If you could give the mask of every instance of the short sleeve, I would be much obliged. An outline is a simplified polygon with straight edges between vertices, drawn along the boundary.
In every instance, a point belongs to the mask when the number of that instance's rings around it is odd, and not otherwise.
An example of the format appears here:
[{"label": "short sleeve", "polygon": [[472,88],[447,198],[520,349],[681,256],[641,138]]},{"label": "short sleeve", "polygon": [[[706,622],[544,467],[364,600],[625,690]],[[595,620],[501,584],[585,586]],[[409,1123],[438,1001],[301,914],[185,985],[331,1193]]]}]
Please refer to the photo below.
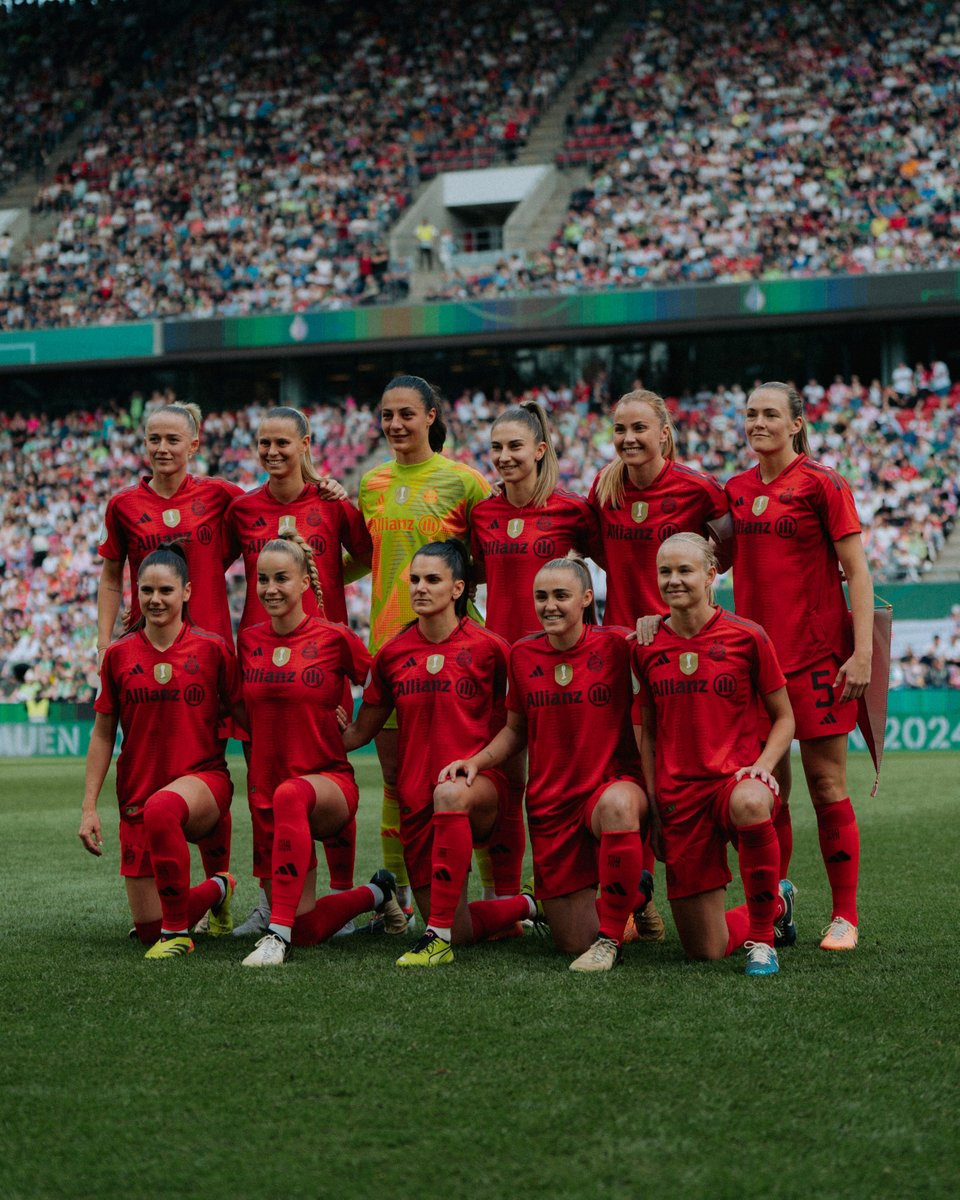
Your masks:
[{"label": "short sleeve", "polygon": [[354,560],[370,565],[373,550],[372,541],[365,520],[360,510],[349,501],[339,501],[341,519],[340,542]]},{"label": "short sleeve", "polygon": [[99,540],[98,553],[101,558],[122,562],[127,558],[126,540],[117,517],[115,496],[108,501]]},{"label": "short sleeve", "polygon": [[112,715],[119,713],[119,694],[114,672],[116,653],[113,646],[108,646],[102,663],[100,675],[100,687],[94,702],[94,711],[105,714]]},{"label": "short sleeve", "polygon": [[372,706],[379,706],[394,705],[394,698],[391,685],[386,676],[383,650],[381,649],[374,659],[370,668],[369,677],[363,695],[363,702]]},{"label": "short sleeve", "polygon": [[861,526],[852,492],[847,482],[840,476],[832,472],[820,482],[819,495],[821,510],[821,517],[831,541],[838,541],[845,537],[861,533]]},{"label": "short sleeve", "polygon": [[778,690],[786,685],[786,680],[781,668],[772,642],[764,631],[758,628],[756,636],[757,662],[756,662],[755,685],[759,694],[766,695]]},{"label": "short sleeve", "polygon": [[367,649],[356,635],[348,629],[344,628],[341,635],[341,668],[345,676],[355,683],[363,684],[371,670],[372,659]]}]

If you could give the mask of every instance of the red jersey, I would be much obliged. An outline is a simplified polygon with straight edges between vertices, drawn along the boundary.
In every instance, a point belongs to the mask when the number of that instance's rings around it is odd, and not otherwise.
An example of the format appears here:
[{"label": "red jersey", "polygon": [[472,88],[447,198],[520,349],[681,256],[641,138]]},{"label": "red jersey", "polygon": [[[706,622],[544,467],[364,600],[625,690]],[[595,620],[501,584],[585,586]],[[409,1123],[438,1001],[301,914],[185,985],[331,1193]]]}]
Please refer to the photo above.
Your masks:
[{"label": "red jersey", "polygon": [[181,776],[210,771],[226,771],[225,742],[217,737],[219,716],[241,697],[236,660],[231,647],[220,637],[186,623],[170,648],[157,651],[141,629],[127,634],[106,648],[100,677],[102,686],[93,706],[97,712],[118,716],[123,738],[117,769],[117,793],[124,818],[142,820],[142,808],[150,795]]},{"label": "red jersey", "polygon": [[416,622],[388,640],[376,655],[363,701],[371,705],[388,705],[396,708],[399,732],[398,793],[404,815],[431,807],[440,769],[456,758],[465,758],[482,749],[505,724],[505,695],[508,645],[498,636],[465,616],[448,638],[438,644],[425,640]]},{"label": "red jersey", "polygon": [[486,625],[511,643],[539,629],[533,602],[533,584],[537,571],[549,560],[564,556],[572,547],[591,557],[597,557],[598,529],[594,512],[582,497],[558,488],[541,507],[512,505],[503,493],[496,493],[476,505],[471,516],[471,547],[478,578],[487,581]]},{"label": "red jersey", "polygon": [[184,546],[192,589],[189,607],[191,622],[219,634],[232,644],[233,638],[224,572],[225,560],[224,517],[231,500],[244,493],[238,486],[219,478],[195,477],[188,474],[173,497],[165,498],[154,492],[147,477],[113,495],[107,505],[98,552],[102,558],[129,563],[131,580],[131,609],[133,622],[140,618],[137,576],[140,565],[147,555],[164,543],[177,540]]},{"label": "red jersey", "polygon": [[775,645],[783,669],[790,675],[829,655],[844,661],[852,648],[850,623],[834,541],[860,532],[860,524],[850,487],[838,473],[800,454],[774,480],[764,484],[758,466],[731,479],[726,486],[734,519],[733,576],[736,612],[766,627]]},{"label": "red jersey", "polygon": [[254,806],[267,807],[277,786],[288,778],[331,771],[352,773],[335,713],[344,696],[344,679],[363,683],[372,661],[365,645],[345,626],[308,615],[290,634],[277,634],[269,622],[246,627],[238,636],[243,695],[250,724],[251,750],[248,791]]},{"label": "red jersey", "polygon": [[656,718],[656,764],[658,797],[661,803],[693,788],[706,788],[753,764],[761,752],[758,698],[786,685],[772,642],[760,626],[718,608],[694,638],[683,638],[662,622],[650,646],[635,643],[632,652],[641,705],[654,711]]},{"label": "red jersey", "polygon": [[707,536],[707,524],[724,515],[729,507],[722,485],[711,477],[668,459],[662,471],[650,485],[640,490],[626,480],[623,504],[619,508],[601,507],[596,498],[597,482],[593,483],[588,500],[599,518],[602,541],[603,562],[607,575],[607,595],[603,623],[633,628],[639,616],[665,611],[657,582],[656,555],[661,543],[678,532],[695,532]]},{"label": "red jersey", "polygon": [[631,721],[632,691],[628,631],[620,628],[586,625],[578,643],[569,650],[555,650],[544,633],[519,641],[511,648],[507,708],[525,715],[528,733],[529,777],[526,795],[529,818],[540,833],[550,833],[551,817],[562,827],[598,787],[618,777],[640,777],[639,758]]},{"label": "red jersey", "polygon": [[[256,592],[257,560],[264,544],[277,537],[281,530],[296,530],[311,545],[324,597],[324,617],[330,621],[347,624],[341,545],[356,559],[369,563],[373,547],[365,523],[358,509],[350,502],[321,498],[316,484],[308,484],[294,502],[278,502],[265,484],[249,493],[241,495],[231,503],[226,515],[226,532],[229,561],[242,554],[246,578],[246,596],[239,629],[262,622],[267,618]],[[317,615],[318,607],[313,590],[309,589],[303,597],[305,613]]]}]

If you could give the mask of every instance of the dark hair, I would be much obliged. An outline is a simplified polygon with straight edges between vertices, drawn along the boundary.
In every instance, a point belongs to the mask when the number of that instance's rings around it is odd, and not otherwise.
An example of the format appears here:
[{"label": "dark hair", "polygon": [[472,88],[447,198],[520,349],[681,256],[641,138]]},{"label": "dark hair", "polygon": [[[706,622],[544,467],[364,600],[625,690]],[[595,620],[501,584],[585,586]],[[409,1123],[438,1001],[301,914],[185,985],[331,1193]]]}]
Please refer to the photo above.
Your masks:
[{"label": "dark hair", "polygon": [[416,551],[411,560],[411,566],[416,557],[429,556],[442,559],[450,569],[454,581],[462,580],[465,584],[464,590],[454,603],[455,614],[459,617],[466,616],[469,602],[469,590],[471,578],[469,554],[465,544],[455,537],[445,541],[427,543]]},{"label": "dark hair", "polygon": [[[183,588],[190,582],[187,562],[182,542],[177,541],[163,543],[144,558],[139,567],[137,574],[138,583],[144,572],[150,567],[159,566],[171,570],[178,578]],[[141,612],[140,619],[132,629],[142,629],[145,624],[145,615]],[[186,601],[182,609],[182,619],[187,622],[189,618]]]},{"label": "dark hair", "polygon": [[[565,556],[548,561],[541,566],[537,573],[548,570],[566,570],[576,575],[583,590],[594,590],[592,577],[584,559],[576,550],[571,550]],[[598,619],[595,596],[584,610],[583,617],[585,623],[596,624]]]},{"label": "dark hair", "polygon": [[792,436],[792,447],[796,453],[810,454],[810,449],[804,416],[804,403],[802,397],[795,387],[788,383],[777,381],[762,382],[751,390],[747,398],[748,405],[757,393],[764,390],[770,390],[779,391],[785,398],[789,414],[792,419],[800,419],[802,423],[799,431]]},{"label": "dark hair", "polygon": [[533,437],[536,442],[545,442],[546,452],[536,465],[537,483],[532,496],[532,504],[537,507],[544,507],[558,485],[560,474],[556,452],[553,444],[549,420],[544,409],[535,401],[528,401],[509,407],[496,418],[491,427],[491,434],[502,424],[513,421],[525,428]]},{"label": "dark hair", "polygon": [[[293,423],[300,438],[310,437],[311,429],[306,417],[300,410],[289,406],[280,406],[269,409],[262,417],[260,424],[268,420],[285,420]],[[312,460],[311,450],[309,444],[300,457],[300,465],[303,478],[310,483],[316,483],[320,481],[320,477]]]},{"label": "dark hair", "polygon": [[420,377],[411,375],[399,375],[390,380],[384,389],[384,396],[389,390],[403,388],[413,390],[418,393],[428,414],[433,411],[437,414],[428,431],[429,447],[435,452],[441,451],[445,443],[447,430],[443,415],[443,406],[441,394],[436,387]]}]

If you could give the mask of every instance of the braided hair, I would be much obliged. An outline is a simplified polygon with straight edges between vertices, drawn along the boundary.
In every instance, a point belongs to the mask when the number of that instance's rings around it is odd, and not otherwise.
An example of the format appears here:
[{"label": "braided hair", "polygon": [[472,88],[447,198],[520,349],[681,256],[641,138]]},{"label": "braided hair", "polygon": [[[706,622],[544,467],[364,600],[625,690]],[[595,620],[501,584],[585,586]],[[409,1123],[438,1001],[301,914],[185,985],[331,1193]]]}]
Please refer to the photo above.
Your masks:
[{"label": "braided hair", "polygon": [[294,560],[299,570],[309,578],[311,589],[316,597],[320,614],[324,615],[324,602],[322,589],[312,547],[296,530],[289,530],[280,533],[277,538],[271,540],[264,545],[260,553],[282,553]]}]

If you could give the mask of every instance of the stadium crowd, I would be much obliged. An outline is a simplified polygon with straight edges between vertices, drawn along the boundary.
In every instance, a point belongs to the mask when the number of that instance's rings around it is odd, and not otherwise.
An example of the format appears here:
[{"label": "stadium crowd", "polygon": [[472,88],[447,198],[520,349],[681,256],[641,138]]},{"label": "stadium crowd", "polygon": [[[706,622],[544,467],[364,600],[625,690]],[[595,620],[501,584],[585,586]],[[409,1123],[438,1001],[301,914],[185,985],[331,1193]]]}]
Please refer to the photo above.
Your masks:
[{"label": "stadium crowd", "polygon": [[596,76],[580,90],[566,120],[566,142],[557,162],[588,165],[589,183],[571,197],[570,211],[548,252],[510,258],[471,274],[447,273],[432,291],[433,298],[478,298],[523,293],[882,272],[957,267],[960,228],[960,3],[889,0],[869,7],[804,2],[763,7],[754,1],[702,0],[662,6],[637,25]]},{"label": "stadium crowd", "polygon": [[[95,688],[96,592],[99,575],[98,534],[107,498],[141,472],[142,416],[172,396],[156,392],[147,399],[135,394],[129,406],[57,417],[10,415],[0,417],[3,501],[0,528],[0,700],[90,699]],[[827,388],[811,378],[804,388],[813,454],[850,480],[862,522],[867,556],[877,583],[922,580],[956,521],[960,491],[960,382],[937,394],[930,385],[943,379],[944,364],[910,370],[910,391],[837,377]],[[591,382],[492,397],[467,389],[450,404],[451,456],[489,474],[489,423],[503,408],[519,399],[538,399],[552,415],[563,484],[585,496],[597,471],[613,457],[608,413],[615,398],[603,373]],[[678,459],[723,480],[752,464],[739,429],[745,391],[736,383],[667,398],[678,432]],[[349,397],[343,406],[319,406],[309,410],[317,467],[339,479],[347,478],[369,458],[380,438],[376,415]],[[248,490],[260,483],[253,443],[262,410],[254,404],[241,411],[206,414],[196,472],[224,476]],[[944,677],[920,656],[894,670],[895,685],[938,686],[928,681]],[[347,590],[351,624],[364,637],[370,598],[362,584]],[[960,686],[960,627],[942,653],[949,687]],[[239,612],[243,574],[235,567],[231,579],[234,608]]]},{"label": "stadium crowd", "polygon": [[226,6],[197,5],[141,56],[135,73],[116,83],[109,106],[85,128],[78,151],[39,192],[35,208],[57,216],[57,228],[16,262],[0,266],[0,318],[8,329],[112,322],[143,318],[313,310],[402,300],[408,291],[407,264],[390,261],[386,238],[421,176],[455,164],[451,156],[478,155],[486,166],[499,154],[511,158],[609,12],[605,4],[518,8],[505,0],[445,6],[444,20],[431,23],[420,9],[403,0],[389,7],[351,3],[267,5],[258,0]]}]

